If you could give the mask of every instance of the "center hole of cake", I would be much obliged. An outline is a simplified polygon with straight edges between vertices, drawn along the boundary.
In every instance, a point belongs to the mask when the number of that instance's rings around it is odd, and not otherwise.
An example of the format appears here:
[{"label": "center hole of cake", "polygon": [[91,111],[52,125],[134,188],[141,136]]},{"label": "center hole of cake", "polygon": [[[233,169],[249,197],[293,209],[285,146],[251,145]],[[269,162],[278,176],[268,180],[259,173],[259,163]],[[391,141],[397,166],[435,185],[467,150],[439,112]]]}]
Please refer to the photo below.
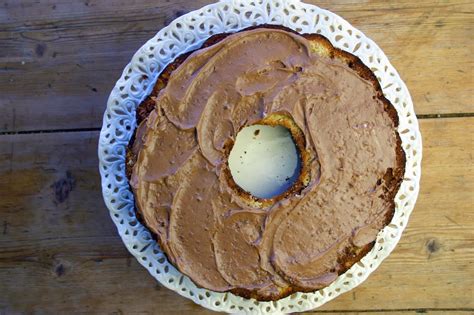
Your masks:
[{"label": "center hole of cake", "polygon": [[260,198],[273,198],[283,193],[291,187],[298,178],[300,173],[301,164],[297,148],[289,130],[283,126],[253,125],[244,128],[238,133],[233,147],[230,153],[228,161],[231,174],[235,183],[240,187],[255,197]]}]

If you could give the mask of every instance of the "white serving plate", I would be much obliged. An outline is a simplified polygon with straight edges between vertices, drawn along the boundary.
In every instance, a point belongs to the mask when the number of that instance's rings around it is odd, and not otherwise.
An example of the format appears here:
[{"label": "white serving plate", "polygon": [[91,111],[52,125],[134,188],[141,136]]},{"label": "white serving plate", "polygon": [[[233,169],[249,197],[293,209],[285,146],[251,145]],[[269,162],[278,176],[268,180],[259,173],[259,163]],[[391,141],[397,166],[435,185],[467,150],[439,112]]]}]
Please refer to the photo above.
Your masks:
[{"label": "white serving plate", "polygon": [[[381,49],[372,41],[342,18],[332,12],[295,0],[223,0],[181,16],[165,27],[137,51],[111,92],[104,115],[98,150],[103,196],[112,218],[126,247],[145,268],[163,285],[202,306],[212,310],[233,313],[248,313],[263,314],[307,311],[316,308],[359,285],[374,271],[396,246],[407,223],[419,191],[422,152],[421,137],[411,98],[406,86]],[[274,302],[261,302],[236,296],[230,293],[219,293],[200,288],[171,265],[148,230],[136,219],[133,198],[125,173],[125,150],[136,126],[135,109],[151,90],[160,72],[177,56],[200,46],[207,38],[216,33],[232,32],[257,24],[274,24],[283,25],[302,33],[320,33],[329,39],[333,45],[356,55],[376,74],[386,96],[396,108],[400,119],[399,130],[407,160],[404,180],[395,199],[396,205],[395,214],[390,224],[378,234],[375,246],[362,260],[336,279],[330,286],[312,293],[297,293]]]}]

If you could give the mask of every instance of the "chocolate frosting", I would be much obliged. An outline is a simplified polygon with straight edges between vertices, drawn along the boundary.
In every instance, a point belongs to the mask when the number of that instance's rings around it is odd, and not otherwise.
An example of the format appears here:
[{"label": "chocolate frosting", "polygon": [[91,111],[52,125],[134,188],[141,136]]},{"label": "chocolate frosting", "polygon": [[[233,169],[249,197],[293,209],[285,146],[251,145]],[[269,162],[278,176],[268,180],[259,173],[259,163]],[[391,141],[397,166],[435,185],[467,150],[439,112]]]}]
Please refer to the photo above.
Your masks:
[{"label": "chocolate frosting", "polygon": [[[394,122],[372,81],[363,78],[341,58],[333,58],[315,52],[309,40],[297,34],[281,30],[255,29],[231,35],[214,45],[194,52],[171,75],[167,85],[155,99],[156,107],[145,121],[138,126],[134,148],[138,155],[131,180],[138,210],[146,224],[157,236],[162,247],[171,262],[200,286],[216,291],[252,292],[252,296],[265,300],[280,296],[290,288],[306,291],[326,286],[348,267],[344,262],[360,248],[372,243],[391,217],[394,205],[389,190],[394,171],[397,167],[397,148],[399,141]],[[311,180],[304,189],[282,199],[271,200],[268,206],[248,202],[239,191],[230,185],[226,176],[228,144],[232,142],[240,128],[255,123],[275,112],[284,113],[294,120],[303,133],[306,150],[312,155]]]}]

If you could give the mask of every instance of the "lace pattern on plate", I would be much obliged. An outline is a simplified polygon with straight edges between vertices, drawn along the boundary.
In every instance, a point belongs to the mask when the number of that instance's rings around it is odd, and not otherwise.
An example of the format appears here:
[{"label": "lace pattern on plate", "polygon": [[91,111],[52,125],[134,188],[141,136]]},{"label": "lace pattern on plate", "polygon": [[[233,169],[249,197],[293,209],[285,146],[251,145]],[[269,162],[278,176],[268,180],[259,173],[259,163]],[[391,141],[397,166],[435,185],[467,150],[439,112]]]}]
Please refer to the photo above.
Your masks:
[{"label": "lace pattern on plate", "polygon": [[[421,169],[421,137],[411,98],[406,86],[383,52],[375,43],[336,14],[296,0],[223,0],[182,16],[160,31],[136,52],[110,94],[104,116],[98,149],[103,196],[112,218],[126,247],[147,270],[163,285],[207,308],[222,312],[264,314],[306,311],[318,307],[360,284],[372,273],[396,246],[407,223],[418,194]],[[394,216],[390,224],[379,233],[374,248],[359,262],[329,286],[313,293],[297,293],[274,302],[260,302],[239,297],[229,293],[218,293],[199,288],[188,278],[175,269],[168,261],[146,228],[136,220],[133,197],[125,175],[125,155],[126,147],[136,127],[135,112],[137,106],[150,92],[160,72],[177,56],[198,47],[213,34],[236,31],[251,26],[265,23],[283,25],[302,33],[319,33],[328,38],[334,46],[355,54],[376,74],[386,96],[397,109],[400,120],[399,130],[407,159],[405,178],[395,199],[396,207]]]}]

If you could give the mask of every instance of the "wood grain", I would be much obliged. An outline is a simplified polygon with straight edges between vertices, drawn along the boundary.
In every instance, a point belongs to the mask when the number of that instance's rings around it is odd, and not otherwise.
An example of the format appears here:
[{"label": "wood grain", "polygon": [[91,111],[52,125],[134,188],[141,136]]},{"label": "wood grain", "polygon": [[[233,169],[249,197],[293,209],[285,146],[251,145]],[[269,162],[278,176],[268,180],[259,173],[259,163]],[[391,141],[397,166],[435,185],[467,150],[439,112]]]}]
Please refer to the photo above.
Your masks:
[{"label": "wood grain", "polygon": [[[89,314],[122,313],[211,313],[158,284],[125,249],[102,201],[96,156],[98,132],[67,132],[56,133],[8,135],[0,136],[0,160],[6,162],[0,164],[0,314],[21,313],[67,313],[84,312]],[[428,119],[420,121],[424,141],[424,154],[421,193],[407,229],[395,251],[365,283],[324,306],[316,312],[339,313],[343,311],[398,314],[420,312],[457,314],[474,312],[473,292],[474,282],[474,225],[473,200],[474,182],[473,151],[474,117],[444,119]]]},{"label": "wood grain", "polygon": [[[178,16],[212,2],[208,0],[190,1],[154,1],[92,0],[70,1],[65,0],[31,1],[2,0],[0,4],[0,116],[0,133],[30,130],[48,130],[90,128],[100,128],[108,94],[136,50],[162,27]],[[472,96],[474,91],[472,71],[474,58],[472,34],[474,30],[472,1],[389,1],[312,1],[307,2],[317,4],[342,16],[378,43],[388,56],[407,84],[413,96],[417,114],[474,113],[474,105]]]},{"label": "wood grain", "polygon": [[[102,201],[96,153],[98,133],[108,93],[135,51],[161,28],[178,16],[212,2],[208,0],[189,1],[57,0],[33,1],[0,0],[0,170],[0,314],[35,313],[86,313],[91,314],[120,313],[211,313],[158,284],[125,249]],[[409,314],[413,313],[458,314],[474,313],[474,174],[473,151],[474,117],[421,120],[424,148],[423,170],[420,196],[406,231],[398,247],[374,274],[358,288],[325,305],[313,313],[352,314]],[[373,39],[382,48],[407,84],[414,99],[416,113],[424,117],[473,115],[474,111],[473,57],[474,3],[466,0],[374,1],[309,1],[340,15]],[[47,131],[67,130],[76,132],[37,133]],[[31,134],[8,134],[33,130]]]}]

